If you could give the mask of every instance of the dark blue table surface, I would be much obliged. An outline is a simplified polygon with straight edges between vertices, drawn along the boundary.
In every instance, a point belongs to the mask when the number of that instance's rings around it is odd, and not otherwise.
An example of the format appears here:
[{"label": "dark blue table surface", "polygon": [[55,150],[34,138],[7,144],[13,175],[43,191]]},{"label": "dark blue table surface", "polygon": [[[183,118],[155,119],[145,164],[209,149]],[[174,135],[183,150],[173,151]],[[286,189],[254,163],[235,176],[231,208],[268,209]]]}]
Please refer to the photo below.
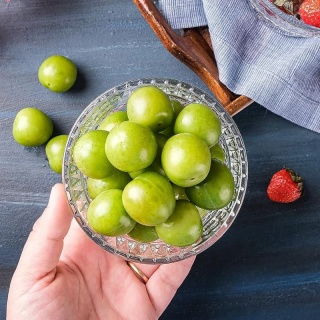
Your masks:
[{"label": "dark blue table surface", "polygon": [[[11,133],[14,116],[22,107],[33,106],[42,109],[53,119],[56,133],[68,133],[74,121],[91,100],[113,86],[128,80],[146,77],[167,77],[185,81],[210,92],[194,73],[168,53],[130,0],[68,0],[12,0],[8,2],[1,0],[0,5],[0,241],[0,319],[4,319],[9,284],[26,238],[34,222],[46,206],[51,186],[62,178],[50,170],[43,148],[24,148],[14,142]],[[249,164],[249,180],[245,201],[237,218],[226,234],[210,248],[198,256],[193,268],[161,319],[320,319],[320,160],[320,135],[289,122],[255,103],[233,117],[243,136],[247,151]],[[37,80],[37,70],[41,61],[52,54],[61,54],[69,57],[77,64],[79,71],[79,80],[74,88],[65,94],[57,94],[44,89]],[[299,201],[289,204],[272,203],[266,196],[266,187],[272,174],[283,166],[295,169],[305,180],[305,194]]]}]

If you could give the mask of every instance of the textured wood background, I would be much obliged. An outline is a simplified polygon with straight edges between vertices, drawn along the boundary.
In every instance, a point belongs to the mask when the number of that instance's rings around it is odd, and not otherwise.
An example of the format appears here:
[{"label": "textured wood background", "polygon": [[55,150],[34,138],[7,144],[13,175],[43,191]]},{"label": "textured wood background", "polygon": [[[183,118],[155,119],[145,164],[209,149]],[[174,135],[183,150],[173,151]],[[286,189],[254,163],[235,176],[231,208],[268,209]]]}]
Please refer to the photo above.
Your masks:
[{"label": "textured wood background", "polygon": [[[10,281],[26,238],[34,222],[45,208],[52,185],[61,181],[61,177],[50,170],[44,152],[44,148],[24,148],[15,143],[11,133],[14,116],[22,107],[33,106],[42,109],[53,119],[56,133],[68,133],[74,121],[91,100],[113,86],[128,80],[144,77],[164,77],[180,79],[208,91],[198,77],[166,51],[130,0],[55,0],[12,0],[8,3],[4,0],[0,0],[0,223],[0,319],[5,319],[6,300]],[[199,255],[192,271],[163,315],[161,319],[320,319],[320,313],[320,159],[319,135],[295,125],[269,112],[264,108],[255,103],[234,117],[243,137],[249,158],[249,181],[245,201],[238,217],[227,233],[211,248]],[[75,87],[68,93],[60,94],[49,92],[38,83],[37,72],[40,63],[51,54],[61,54],[70,57],[79,67],[79,78]],[[296,203],[285,205],[271,203],[266,196],[266,188],[271,175],[283,166],[291,167],[304,177],[306,189],[304,197]]]}]

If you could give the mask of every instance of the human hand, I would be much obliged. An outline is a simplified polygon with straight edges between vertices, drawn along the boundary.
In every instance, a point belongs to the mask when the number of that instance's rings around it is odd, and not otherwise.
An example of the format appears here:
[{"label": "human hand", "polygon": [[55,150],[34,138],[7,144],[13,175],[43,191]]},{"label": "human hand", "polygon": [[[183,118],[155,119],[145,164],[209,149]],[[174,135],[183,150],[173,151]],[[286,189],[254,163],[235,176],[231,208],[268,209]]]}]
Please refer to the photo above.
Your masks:
[{"label": "human hand", "polygon": [[105,251],[92,241],[80,228],[72,217],[71,211],[68,205],[62,183],[53,186],[48,205],[42,215],[35,223],[26,243],[10,285],[7,308],[7,320],[42,319],[58,320],[71,319],[113,319],[158,319],[163,312],[188,274],[194,261],[195,257],[167,265],[137,265],[149,279],[146,284],[142,283],[124,260]]}]

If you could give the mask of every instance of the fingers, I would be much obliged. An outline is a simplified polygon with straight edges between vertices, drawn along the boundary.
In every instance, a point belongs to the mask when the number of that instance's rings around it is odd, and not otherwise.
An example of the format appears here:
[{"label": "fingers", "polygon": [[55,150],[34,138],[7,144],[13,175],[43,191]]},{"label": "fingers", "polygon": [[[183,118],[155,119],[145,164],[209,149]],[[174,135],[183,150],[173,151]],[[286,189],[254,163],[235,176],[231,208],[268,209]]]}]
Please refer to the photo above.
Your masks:
[{"label": "fingers", "polygon": [[177,290],[187,276],[195,260],[195,256],[179,262],[169,264],[161,265],[153,274],[147,283],[147,288],[149,295],[151,301],[155,308],[157,315],[160,316],[169,304],[174,296]]},{"label": "fingers", "polygon": [[17,269],[28,274],[28,276],[34,280],[38,280],[54,269],[57,266],[63,246],[63,240],[69,229],[72,218],[71,211],[67,202],[63,186],[62,184],[56,184],[52,189],[48,205],[41,216],[34,225],[23,250]]}]

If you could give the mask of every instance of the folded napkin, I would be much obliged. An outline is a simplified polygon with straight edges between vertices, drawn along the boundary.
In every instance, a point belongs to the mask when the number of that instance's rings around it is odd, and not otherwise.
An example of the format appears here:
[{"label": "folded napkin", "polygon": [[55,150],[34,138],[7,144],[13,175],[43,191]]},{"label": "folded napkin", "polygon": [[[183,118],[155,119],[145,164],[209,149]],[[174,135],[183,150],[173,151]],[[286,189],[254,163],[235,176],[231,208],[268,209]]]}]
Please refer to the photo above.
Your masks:
[{"label": "folded napkin", "polygon": [[202,26],[207,25],[210,33],[219,72],[220,81],[235,93],[249,97],[269,110],[301,126],[320,133],[320,36],[304,37],[291,34],[269,22],[255,11],[246,0],[159,0],[159,9],[173,29]]}]

